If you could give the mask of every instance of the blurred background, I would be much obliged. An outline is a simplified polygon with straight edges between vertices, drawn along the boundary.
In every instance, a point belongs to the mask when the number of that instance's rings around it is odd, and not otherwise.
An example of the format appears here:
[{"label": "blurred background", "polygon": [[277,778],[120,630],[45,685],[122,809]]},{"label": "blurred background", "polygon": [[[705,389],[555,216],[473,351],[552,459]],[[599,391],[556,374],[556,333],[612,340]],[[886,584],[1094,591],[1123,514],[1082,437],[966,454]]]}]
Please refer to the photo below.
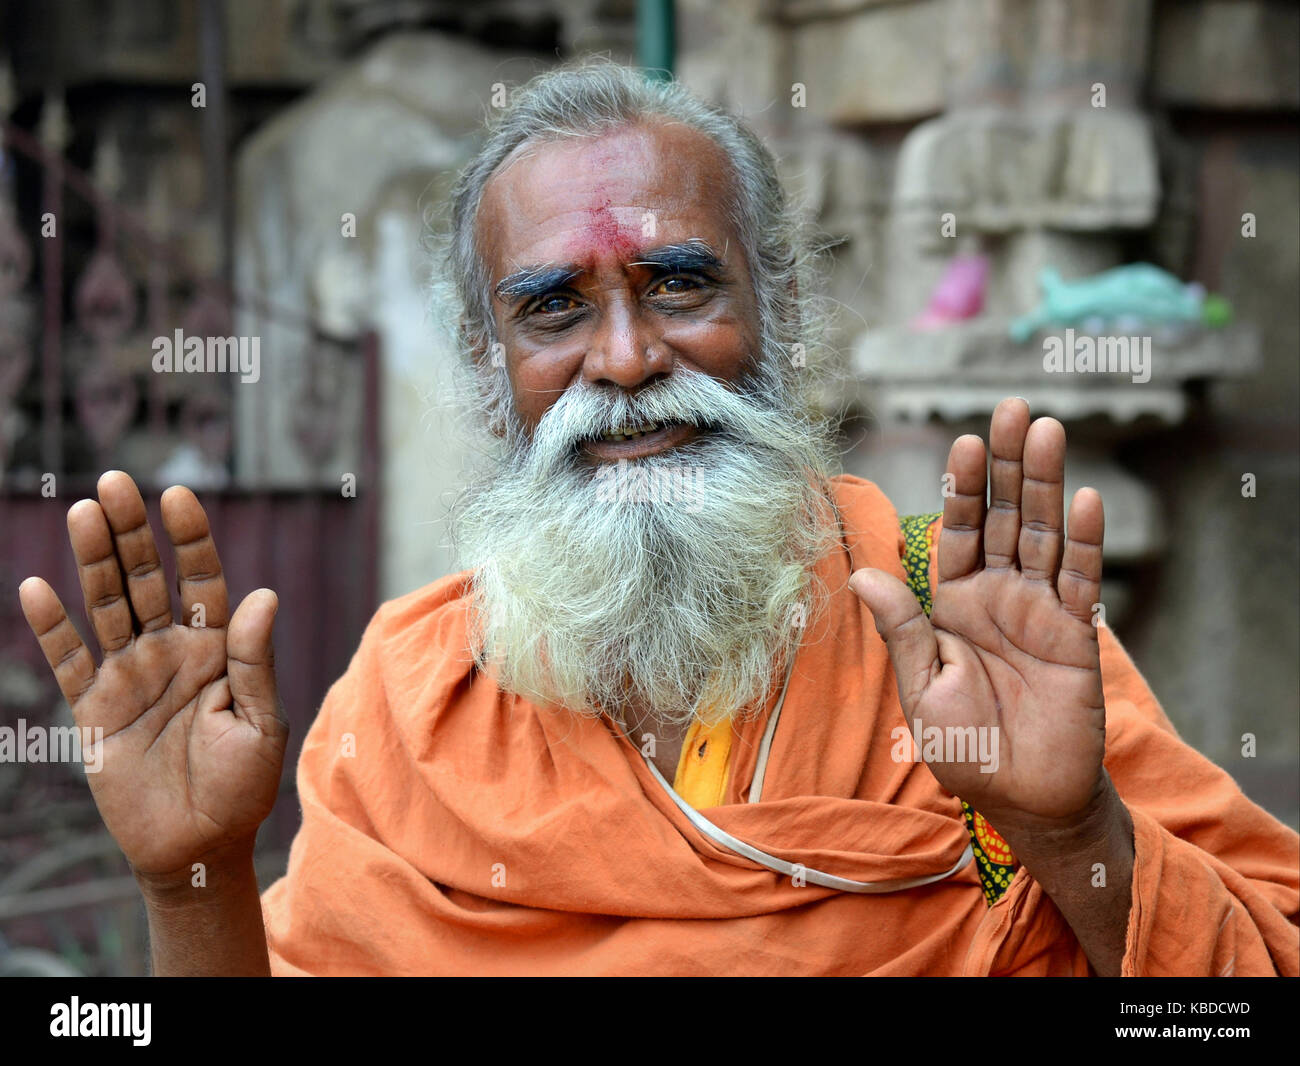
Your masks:
[{"label": "blurred background", "polygon": [[[208,511],[235,599],[264,584],[280,593],[276,656],[293,737],[279,803],[258,840],[262,886],[281,874],[299,818],[293,776],[298,748],[327,688],[343,671],[374,608],[451,570],[443,519],[464,463],[445,396],[450,353],[431,324],[427,230],[507,88],[559,61],[591,53],[674,73],[703,96],[744,114],[779,155],[784,178],[833,242],[831,346],[845,370],[844,467],[881,485],[902,513],[938,510],[946,449],[960,432],[984,433],[996,400],[1016,394],[1067,424],[1071,486],[1096,485],[1107,504],[1105,614],[1186,740],[1231,772],[1251,797],[1294,827],[1300,819],[1300,129],[1300,6],[1281,0],[675,0],[8,0],[0,11],[0,726],[72,724],[18,607],[16,584],[32,573],[51,580],[87,636],[63,519],[105,468],[127,469],[143,487],[158,531],[157,492],[176,481],[194,487]],[[140,974],[146,969],[143,910],[123,859],[101,827],[79,766],[0,762],[0,973]],[[1014,341],[1012,322],[1038,311],[1030,325],[1148,339],[1151,375],[1046,373],[1042,337]],[[261,375],[154,372],[155,338],[257,338]],[[1111,272],[1144,262],[1152,273]]]}]

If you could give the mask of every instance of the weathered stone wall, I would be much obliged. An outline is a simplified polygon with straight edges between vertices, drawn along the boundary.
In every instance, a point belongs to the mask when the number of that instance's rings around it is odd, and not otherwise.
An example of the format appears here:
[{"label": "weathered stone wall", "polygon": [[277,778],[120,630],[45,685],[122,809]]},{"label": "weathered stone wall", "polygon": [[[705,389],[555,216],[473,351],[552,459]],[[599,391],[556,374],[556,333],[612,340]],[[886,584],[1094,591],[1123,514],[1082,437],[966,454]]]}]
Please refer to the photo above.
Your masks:
[{"label": "weathered stone wall", "polygon": [[[993,395],[1019,392],[1066,421],[1072,443],[1071,483],[1098,482],[1108,505],[1108,615],[1185,738],[1232,771],[1252,795],[1296,823],[1300,656],[1296,587],[1300,556],[1298,241],[1300,230],[1300,8],[1277,0],[679,0],[679,75],[701,93],[746,115],[780,154],[783,175],[836,245],[827,293],[834,303],[833,345],[860,377],[846,434],[848,469],[878,481],[903,512],[936,509],[947,446],[960,431],[985,431]],[[431,581],[451,564],[441,517],[461,466],[438,375],[447,360],[426,325],[422,220],[471,148],[494,82],[520,79],[558,56],[599,51],[630,59],[636,15],[632,2],[233,0],[227,7],[239,279],[338,335],[375,325],[384,345],[385,596]],[[198,61],[195,1],[106,4],[68,0],[49,41],[32,30],[53,6],[13,4],[8,16],[21,98],[57,67],[74,101],[72,154],[88,165],[86,129],[120,130],[127,202],[145,209],[145,179],[165,171],[174,211],[194,215],[186,250],[203,269],[217,262],[199,141],[185,108]],[[1006,344],[1001,325],[1036,299],[1038,268],[1051,263],[1073,276],[1143,259],[1227,296],[1239,327],[1206,346],[1167,345],[1157,380],[1086,396],[1044,380]],[[327,372],[340,448],[313,468],[294,444],[293,410],[308,364],[289,355],[270,371],[268,387],[238,409],[236,477],[256,485],[326,481],[355,464],[355,368]],[[989,255],[986,318],[940,338],[907,331],[956,250]],[[357,215],[357,238],[341,235],[342,213]],[[1242,735],[1257,736],[1257,757],[1241,758]],[[937,225],[944,208],[957,218],[951,239]],[[1241,496],[1243,474],[1256,475],[1257,496]],[[1092,106],[1096,84],[1106,86],[1105,109]]]},{"label": "weathered stone wall", "polygon": [[[1124,0],[914,0],[795,0],[717,4],[686,0],[681,70],[688,81],[746,112],[780,149],[787,178],[827,233],[838,240],[829,294],[837,301],[835,339],[862,381],[845,465],[882,485],[903,512],[938,509],[947,445],[959,432],[984,432],[995,395],[1026,394],[1035,410],[1065,419],[1072,443],[1069,485],[1098,484],[1108,505],[1108,616],[1184,737],[1233,772],[1250,794],[1296,824],[1300,640],[1297,612],[1300,411],[1299,248],[1300,9],[1266,0],[1155,2]],[[1087,394],[1048,381],[1005,337],[1005,319],[1033,306],[1040,266],[1056,265],[1067,278],[1142,259],[1225,295],[1237,310],[1234,331],[1157,350],[1154,380]],[[991,258],[984,317],[938,337],[907,330],[954,252],[973,249]],[[937,217],[947,209],[957,218],[954,239],[941,236]],[[1245,473],[1257,475],[1258,495],[1242,496]],[[1257,756],[1242,758],[1243,736],[1257,737]],[[1106,86],[1105,109],[1092,106],[1096,84]],[[1253,235],[1243,234],[1245,214],[1254,215]]]}]

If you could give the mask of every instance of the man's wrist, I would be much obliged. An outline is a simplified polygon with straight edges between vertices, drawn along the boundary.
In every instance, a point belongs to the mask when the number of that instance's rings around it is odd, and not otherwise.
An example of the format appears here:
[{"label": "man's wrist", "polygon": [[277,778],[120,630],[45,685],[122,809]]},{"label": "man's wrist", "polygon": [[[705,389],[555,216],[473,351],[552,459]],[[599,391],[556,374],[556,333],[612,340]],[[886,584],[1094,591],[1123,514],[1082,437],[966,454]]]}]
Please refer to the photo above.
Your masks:
[{"label": "man's wrist", "polygon": [[184,869],[167,874],[136,875],[146,902],[153,974],[161,976],[269,976],[269,954],[257,880],[252,857],[252,841],[247,841],[208,852],[194,861],[190,880],[183,880]]},{"label": "man's wrist", "polygon": [[253,856],[253,839],[233,842],[196,857],[192,863],[173,871],[145,873],[137,870],[133,872],[147,907],[159,911],[209,906],[231,896],[258,891]]},{"label": "man's wrist", "polygon": [[1084,808],[1066,819],[1048,818],[1016,811],[1001,811],[976,805],[980,813],[999,833],[1022,864],[1046,865],[1081,853],[1091,851],[1118,832],[1126,831],[1131,841],[1131,819],[1108,774],[1103,769],[1092,798]]},{"label": "man's wrist", "polygon": [[1042,888],[1074,931],[1095,973],[1115,977],[1121,973],[1131,901],[1134,866],[1136,859],[1132,816],[1106,775],[1096,801],[1078,818],[1063,824],[1022,825],[1011,819],[1006,830],[994,823],[1031,878]]}]

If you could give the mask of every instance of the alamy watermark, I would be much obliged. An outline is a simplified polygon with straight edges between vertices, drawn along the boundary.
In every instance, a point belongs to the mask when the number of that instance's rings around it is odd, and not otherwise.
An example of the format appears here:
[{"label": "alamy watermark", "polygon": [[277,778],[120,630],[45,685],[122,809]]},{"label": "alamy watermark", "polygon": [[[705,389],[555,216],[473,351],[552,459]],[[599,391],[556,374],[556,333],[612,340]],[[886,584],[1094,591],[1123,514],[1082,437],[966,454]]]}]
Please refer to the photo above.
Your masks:
[{"label": "alamy watermark", "polygon": [[597,499],[603,502],[655,503],[681,506],[690,513],[697,513],[703,506],[703,468],[676,464],[650,468],[621,459],[615,464],[603,464],[593,476],[597,484]]},{"label": "alamy watermark", "polygon": [[25,719],[19,718],[16,726],[0,726],[0,763],[84,763],[85,773],[97,773],[102,769],[103,751],[103,727],[49,726],[28,726]]},{"label": "alamy watermark", "polygon": [[239,373],[243,383],[256,383],[260,378],[260,338],[256,336],[206,337],[193,336],[185,337],[182,329],[178,328],[171,337],[157,336],[152,343],[153,357],[151,365],[155,373]]},{"label": "alamy watermark", "polygon": [[913,720],[911,732],[906,726],[899,726],[891,730],[891,758],[896,762],[955,763],[979,763],[981,773],[995,773],[999,765],[999,730],[997,726],[925,726],[919,717]]},{"label": "alamy watermark", "polygon": [[1043,370],[1049,373],[1131,373],[1133,383],[1146,383],[1151,377],[1151,336],[1094,336],[1086,333],[1076,337],[1074,328],[1066,328],[1064,338],[1052,335],[1043,338]]},{"label": "alamy watermark", "polygon": [[50,1035],[54,1037],[130,1037],[134,1046],[148,1046],[151,1041],[151,1004],[82,1002],[74,994],[68,1002],[56,1002],[51,1008]]}]

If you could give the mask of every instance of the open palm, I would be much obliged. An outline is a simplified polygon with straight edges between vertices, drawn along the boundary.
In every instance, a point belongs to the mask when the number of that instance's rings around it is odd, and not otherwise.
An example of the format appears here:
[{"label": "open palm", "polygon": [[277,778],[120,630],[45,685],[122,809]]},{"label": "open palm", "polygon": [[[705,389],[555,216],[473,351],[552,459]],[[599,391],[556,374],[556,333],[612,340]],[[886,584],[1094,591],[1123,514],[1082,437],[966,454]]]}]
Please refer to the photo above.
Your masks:
[{"label": "open palm", "polygon": [[995,730],[996,770],[986,773],[970,751],[962,761],[929,762],[938,781],[997,825],[1034,821],[1065,824],[1085,810],[1104,787],[1105,712],[1094,606],[1099,600],[1104,519],[1100,495],[1082,488],[1071,502],[1067,538],[1063,518],[1065,435],[1060,423],[1046,417],[1030,424],[1028,404],[1018,399],[1001,402],[990,424],[991,486],[987,505],[984,443],[973,435],[954,441],[947,465],[954,492],[946,501],[939,543],[938,583],[929,620],[905,584],[878,570],[855,573],[852,586],[870,607],[893,660],[902,708],[910,726]]},{"label": "open palm", "polygon": [[250,593],[230,619],[225,581],[204,512],[190,490],[174,486],[162,496],[163,521],[176,554],[182,618],[173,622],[170,598],[141,495],[128,475],[114,470],[99,479],[98,500],[82,500],[69,510],[68,527],[87,612],[105,658],[98,668],[52,588],[40,578],[30,578],[19,588],[23,609],[79,726],[104,730],[99,771],[86,775],[100,814],[137,874],[156,875],[183,872],[214,849],[251,838],[275,802],[287,735],[276,689],[271,640],[276,598],[268,589]]}]

